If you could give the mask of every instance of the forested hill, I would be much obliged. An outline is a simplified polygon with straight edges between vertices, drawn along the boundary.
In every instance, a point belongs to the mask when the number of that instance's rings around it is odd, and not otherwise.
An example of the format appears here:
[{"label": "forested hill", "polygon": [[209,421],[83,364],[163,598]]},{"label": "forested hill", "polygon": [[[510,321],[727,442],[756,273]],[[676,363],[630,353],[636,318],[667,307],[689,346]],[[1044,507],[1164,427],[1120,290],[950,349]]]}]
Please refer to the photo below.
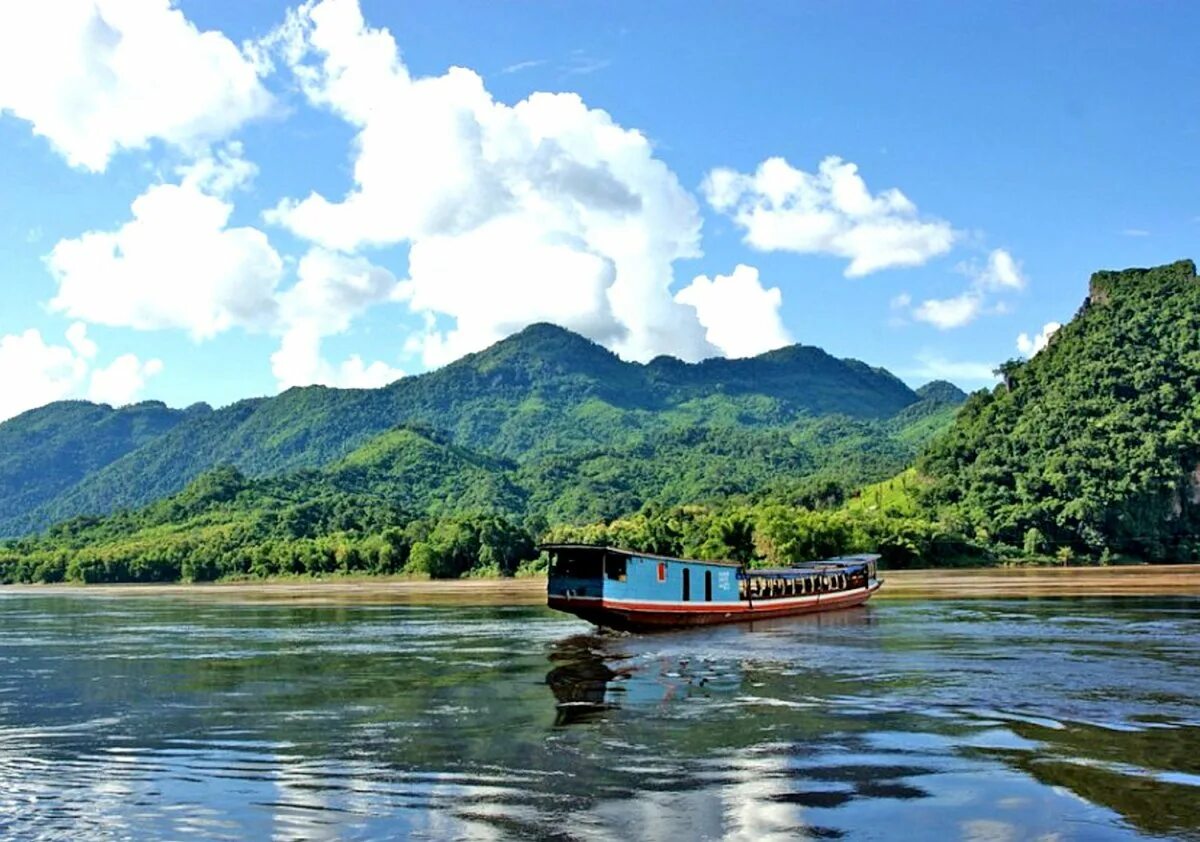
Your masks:
[{"label": "forested hill", "polygon": [[934,443],[917,465],[933,482],[925,498],[925,507],[957,522],[967,534],[984,534],[993,546],[1009,546],[1027,554],[1055,552],[1126,553],[1148,559],[1177,560],[1195,558],[1200,548],[1200,283],[1191,260],[1155,268],[1095,273],[1088,298],[1075,318],[1056,333],[1047,347],[1027,362],[1013,361],[1002,366],[1006,385],[970,396],[950,431]]},{"label": "forested hill", "polygon": [[65,401],[28,411],[0,425],[0,524],[18,521],[29,512],[55,498],[91,474],[164,434],[186,419],[202,415],[210,409],[203,404],[185,411],[171,409],[158,402],[146,402],[117,409],[81,401]]},{"label": "forested hill", "polygon": [[[577,518],[621,515],[652,499],[679,502],[693,495],[716,497],[756,491],[774,482],[834,469],[849,482],[876,479],[910,459],[922,440],[948,423],[956,395],[944,391],[923,398],[888,372],[800,345],[741,360],[713,359],[693,365],[663,357],[646,364],[629,363],[582,336],[542,323],[438,370],[370,391],[315,387],[291,389],[275,397],[246,400],[218,410],[173,411],[154,403],[118,410],[81,403],[55,404],[0,424],[5,461],[0,468],[0,535],[25,534],[69,517],[143,505],[176,492],[214,466],[230,464],[249,476],[267,476],[331,465],[383,433],[403,426],[431,431],[438,440],[508,464],[504,471],[547,516]],[[113,436],[102,420],[107,416],[131,421],[126,437]],[[54,434],[44,434],[48,419],[53,419]],[[131,420],[153,415],[157,422]]]}]

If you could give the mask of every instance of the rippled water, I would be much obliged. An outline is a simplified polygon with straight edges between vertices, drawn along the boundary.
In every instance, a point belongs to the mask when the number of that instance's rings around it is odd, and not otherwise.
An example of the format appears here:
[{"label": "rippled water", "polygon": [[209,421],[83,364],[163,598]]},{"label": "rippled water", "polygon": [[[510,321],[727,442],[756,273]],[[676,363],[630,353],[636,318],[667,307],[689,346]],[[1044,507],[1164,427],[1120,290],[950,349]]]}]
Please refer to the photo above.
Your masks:
[{"label": "rippled water", "polygon": [[855,610],[792,620],[645,636],[595,636],[588,625],[536,608],[233,605],[176,599],[7,595],[0,597],[0,836],[7,838],[644,838],[1057,839],[1200,838],[1200,600],[1195,598],[880,602]]}]

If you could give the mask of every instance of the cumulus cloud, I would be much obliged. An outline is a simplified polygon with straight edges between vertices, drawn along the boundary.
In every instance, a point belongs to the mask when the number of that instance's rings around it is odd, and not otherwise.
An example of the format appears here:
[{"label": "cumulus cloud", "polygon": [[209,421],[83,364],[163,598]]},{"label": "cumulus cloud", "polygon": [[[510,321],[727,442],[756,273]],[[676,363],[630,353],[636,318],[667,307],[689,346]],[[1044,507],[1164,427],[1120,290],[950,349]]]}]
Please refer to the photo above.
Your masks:
[{"label": "cumulus cloud", "polygon": [[29,329],[22,333],[0,336],[0,421],[54,401],[78,396],[90,379],[89,397],[115,404],[129,403],[139,393],[146,379],[162,369],[161,361],[153,360],[143,364],[132,353],[119,357],[106,368],[92,368],[92,361],[97,354],[97,346],[87,335],[86,324],[74,323],[65,331],[66,344],[51,344],[46,341],[39,330]]},{"label": "cumulus cloud", "polygon": [[317,193],[279,203],[267,219],[327,249],[352,252],[365,247],[409,243],[410,265],[405,294],[414,312],[450,319],[448,329],[433,327],[417,342],[428,365],[477,349],[534,321],[551,320],[589,336],[630,358],[644,359],[667,351],[693,360],[714,353],[692,308],[672,300],[673,260],[699,255],[700,216],[695,202],[639,132],[619,126],[605,111],[588,108],[577,95],[536,93],[512,106],[496,102],[473,70],[455,67],[440,76],[414,77],[403,62],[391,33],[366,26],[356,0],[328,0],[299,8],[263,45],[264,52],[283,58],[310,103],[330,110],[356,128],[352,186],[339,200]]},{"label": "cumulus cloud", "polygon": [[47,345],[39,330],[31,329],[19,334],[0,336],[0,420],[9,418],[27,410],[72,395],[86,378],[88,362],[68,345]]},{"label": "cumulus cloud", "polygon": [[96,369],[92,371],[88,392],[88,400],[119,406],[131,403],[140,395],[147,379],[160,373],[163,368],[162,362],[156,358],[143,362],[134,354],[125,354],[116,358],[106,367]]},{"label": "cumulus cloud", "polygon": [[362,258],[353,257],[314,247],[301,259],[297,268],[297,283],[279,295],[278,329],[282,332],[280,348],[271,356],[272,369],[280,388],[314,384],[351,387],[371,387],[384,385],[403,376],[403,372],[383,362],[366,363],[356,354],[336,366],[321,356],[322,338],[347,331],[355,317],[373,305],[397,296],[398,283],[392,274]]},{"label": "cumulus cloud", "polygon": [[[203,341],[235,327],[280,335],[280,346],[270,360],[280,388],[313,384],[352,386],[382,385],[403,375],[383,362],[367,363],[355,355],[336,365],[321,357],[322,339],[346,331],[355,317],[376,303],[394,298],[399,287],[394,275],[361,259],[314,246],[296,264],[295,283],[283,289],[284,261],[258,228],[228,226],[233,207],[230,196],[256,176],[257,168],[242,157],[242,147],[234,142],[177,168],[178,183],[154,184],[132,203],[132,219],[114,231],[94,231],[58,242],[46,261],[59,286],[50,308],[86,322],[145,330],[180,329]],[[105,370],[93,373],[92,398],[114,404],[137,392],[145,378],[157,373],[156,361],[144,364],[123,356]],[[77,353],[86,357],[83,334],[70,340]]]},{"label": "cumulus cloud", "polygon": [[359,355],[352,355],[339,364],[332,364],[321,355],[322,334],[313,324],[303,323],[291,327],[283,334],[279,348],[271,357],[272,371],[281,390],[294,386],[323,385],[350,388],[373,388],[388,384],[404,376],[404,372],[381,361],[366,364]]},{"label": "cumulus cloud", "polygon": [[730,275],[718,275],[713,280],[701,274],[676,294],[675,300],[695,308],[700,323],[706,328],[706,339],[728,357],[747,357],[790,344],[792,339],[780,320],[781,293],[777,287],[764,288],[760,282],[758,269],[739,263]]},{"label": "cumulus cloud", "polygon": [[1015,260],[1009,252],[1003,249],[993,249],[982,265],[971,263],[963,264],[958,267],[961,272],[971,278],[973,288],[983,292],[1020,291],[1027,286],[1028,281],[1019,262]]},{"label": "cumulus cloud", "polygon": [[123,149],[143,148],[156,139],[192,153],[271,108],[271,97],[261,85],[254,64],[223,33],[199,31],[169,0],[61,0],[51,3],[0,3],[0,109],[30,123],[35,133],[46,138],[71,165],[102,172],[113,155]]},{"label": "cumulus cloud", "polygon": [[1034,356],[1047,346],[1052,336],[1063,326],[1059,323],[1052,321],[1043,325],[1041,331],[1032,337],[1023,332],[1017,337],[1016,345],[1020,354],[1027,357]]},{"label": "cumulus cloud", "polygon": [[871,194],[854,164],[832,156],[821,161],[815,174],[796,169],[780,156],[764,161],[752,175],[725,168],[713,169],[706,177],[701,187],[711,207],[730,216],[745,232],[745,242],[760,250],[833,255],[850,260],[844,274],[852,278],[889,268],[921,265],[950,249],[958,237],[950,224],[942,220],[922,217],[913,203],[897,188]]},{"label": "cumulus cloud", "polygon": [[77,355],[85,359],[90,359],[96,356],[98,349],[97,344],[87,336],[87,325],[81,322],[71,324],[65,334],[68,343]]},{"label": "cumulus cloud", "polygon": [[[995,299],[998,294],[1023,290],[1028,282],[1019,263],[1005,249],[994,249],[983,264],[973,263],[960,264],[957,270],[971,278],[968,288],[958,296],[942,299],[927,299],[911,308],[910,314],[913,319],[931,324],[941,330],[953,329],[967,325],[985,312],[1002,313],[1007,311],[1006,302]],[[908,308],[912,298],[904,293],[902,307]],[[894,308],[901,296],[893,300]]]},{"label": "cumulus cloud", "polygon": [[945,299],[927,299],[912,309],[912,318],[931,324],[940,329],[945,330],[963,326],[974,320],[982,312],[983,302],[982,296],[972,289],[958,296]]},{"label": "cumulus cloud", "polygon": [[46,262],[59,287],[49,306],[54,310],[91,323],[140,329],[184,329],[197,339],[206,339],[235,326],[264,327],[274,321],[274,292],[283,272],[283,262],[263,232],[251,227],[228,227],[233,205],[223,195],[253,175],[253,166],[241,160],[236,147],[214,158],[204,158],[181,172],[181,182],[153,185],[132,202],[132,219],[113,231],[92,231],[57,242]]}]

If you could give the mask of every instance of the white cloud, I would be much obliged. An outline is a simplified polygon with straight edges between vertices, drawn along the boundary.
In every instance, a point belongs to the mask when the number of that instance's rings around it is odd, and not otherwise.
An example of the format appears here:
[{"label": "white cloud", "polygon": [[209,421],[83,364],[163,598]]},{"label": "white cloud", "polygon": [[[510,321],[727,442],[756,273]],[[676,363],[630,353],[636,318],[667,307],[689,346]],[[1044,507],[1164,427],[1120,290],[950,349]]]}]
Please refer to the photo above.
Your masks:
[{"label": "white cloud", "polygon": [[927,299],[912,309],[912,318],[931,324],[940,329],[945,330],[963,326],[974,320],[982,310],[983,299],[977,292],[970,290],[954,297],[945,299]]},{"label": "white cloud", "polygon": [[1045,323],[1039,333],[1032,338],[1026,333],[1022,332],[1017,338],[1016,345],[1020,354],[1027,357],[1031,357],[1035,355],[1047,346],[1052,336],[1063,326],[1059,322],[1052,322]]},{"label": "white cloud", "polygon": [[96,343],[87,336],[87,325],[81,322],[71,324],[65,334],[69,344],[79,356],[85,359],[90,359],[96,356],[98,349]]},{"label": "white cloud", "polygon": [[60,0],[50,3],[0,3],[0,109],[30,123],[35,134],[46,137],[71,165],[101,172],[119,150],[144,148],[155,138],[191,153],[224,136],[250,118],[263,114],[271,107],[271,98],[260,83],[253,64],[227,37],[216,31],[201,32],[167,0]]},{"label": "white cloud", "polygon": [[367,364],[357,355],[352,355],[340,364],[335,365],[326,360],[321,353],[322,334],[313,324],[301,323],[289,328],[282,337],[280,347],[271,357],[272,370],[281,390],[294,386],[322,385],[352,388],[372,388],[385,385],[404,376],[404,371],[379,361]]},{"label": "white cloud", "polygon": [[144,329],[185,329],[196,339],[209,338],[234,326],[265,327],[272,322],[276,305],[273,295],[284,265],[262,231],[249,227],[227,227],[233,206],[221,196],[253,175],[253,166],[241,161],[236,148],[215,158],[206,158],[181,172],[181,184],[154,184],[132,203],[132,219],[113,231],[89,231],[76,238],[59,240],[46,261],[59,286],[50,308],[91,323]]},{"label": "white cloud", "polygon": [[351,257],[314,246],[301,259],[297,267],[297,283],[278,295],[280,323],[287,326],[303,323],[313,325],[323,336],[339,333],[347,329],[354,317],[373,304],[390,299],[396,294],[398,283],[392,274],[362,258]]},{"label": "white cloud", "polygon": [[282,202],[266,218],[325,248],[350,252],[368,246],[410,243],[410,268],[405,290],[414,312],[449,318],[447,330],[433,329],[418,341],[428,365],[480,348],[528,324],[547,319],[581,332],[630,358],[645,359],[667,351],[693,360],[714,353],[692,309],[671,300],[672,261],[699,255],[700,216],[695,202],[639,132],[618,126],[606,112],[588,108],[577,95],[537,93],[511,107],[494,100],[475,71],[454,67],[441,76],[413,78],[404,64],[389,31],[367,27],[355,0],[329,0],[300,8],[266,41],[266,48],[285,59],[311,104],[330,109],[356,128],[352,188],[338,201],[319,194]]},{"label": "white cloud", "polygon": [[1024,274],[1020,263],[1015,260],[1009,252],[1003,249],[995,249],[989,253],[986,263],[982,266],[975,264],[964,264],[959,267],[960,271],[972,278],[972,287],[981,292],[1018,291],[1024,289],[1029,281]]},{"label": "white cloud", "polygon": [[245,187],[258,173],[257,166],[243,157],[243,145],[239,142],[233,141],[185,164],[176,168],[176,174],[180,176],[183,185],[209,195],[227,197],[236,190]]},{"label": "white cloud", "polygon": [[781,157],[764,160],[754,174],[746,175],[724,167],[710,171],[701,187],[712,208],[728,215],[745,231],[745,242],[759,250],[834,255],[850,260],[845,276],[856,277],[889,268],[922,265],[932,258],[949,251],[958,236],[948,222],[919,216],[916,206],[901,191],[892,188],[872,196],[854,164],[833,156],[822,160],[815,174],[796,169]]},{"label": "white cloud", "polygon": [[924,352],[917,355],[917,366],[901,372],[907,377],[917,380],[925,381],[943,379],[961,383],[993,383],[999,378],[994,374],[995,364],[982,362],[951,360],[935,353]]},{"label": "white cloud", "polygon": [[399,287],[393,275],[361,258],[352,257],[314,247],[300,260],[297,270],[298,281],[279,295],[279,329],[282,333],[280,348],[271,357],[272,370],[281,388],[314,384],[351,387],[370,387],[384,385],[404,375],[384,362],[366,364],[355,354],[339,365],[333,365],[323,358],[320,351],[322,338],[348,330],[354,318],[374,304],[394,298]]},{"label": "white cloud", "polygon": [[74,393],[86,377],[88,365],[86,360],[69,346],[48,345],[37,329],[30,329],[21,334],[0,336],[0,420],[7,419],[27,410],[67,397]]},{"label": "white cloud", "polygon": [[[183,329],[199,341],[236,327],[279,334],[282,342],[270,361],[280,387],[315,384],[355,386],[378,385],[395,379],[403,373],[382,362],[368,364],[355,355],[335,366],[320,356],[322,338],[346,331],[355,317],[374,304],[395,297],[399,285],[393,275],[365,260],[314,247],[297,262],[295,284],[280,290],[285,265],[262,231],[249,227],[228,227],[233,207],[227,196],[253,179],[258,168],[241,157],[242,148],[236,142],[177,169],[180,183],[153,185],[132,203],[133,218],[115,231],[94,231],[58,243],[46,261],[60,286],[51,308],[87,322],[141,329]],[[125,402],[155,370],[124,356],[93,375],[92,397],[112,403]],[[70,339],[77,352],[84,355],[82,336]]]},{"label": "white cloud", "polygon": [[97,402],[120,406],[132,403],[140,394],[147,379],[160,373],[164,367],[159,359],[152,359],[143,363],[133,354],[124,354],[112,361],[107,367],[93,369],[88,392],[88,399]]},{"label": "white cloud", "polygon": [[[911,309],[910,315],[913,319],[931,324],[942,330],[964,327],[985,312],[1000,314],[1007,312],[1007,302],[993,298],[996,294],[1023,290],[1028,282],[1019,263],[1005,249],[994,249],[988,256],[985,264],[971,263],[960,264],[956,269],[971,278],[970,286],[958,296],[942,299],[927,299]],[[899,306],[907,307],[911,300],[905,293],[906,302]],[[892,301],[894,308],[902,297],[898,297]]]},{"label": "white cloud", "polygon": [[411,280],[404,286],[411,308],[421,312],[449,314],[457,318],[453,330],[428,332],[422,344],[424,362],[437,366],[498,340],[534,321],[554,322],[610,344],[624,336],[614,316],[610,296],[617,272],[612,260],[547,236],[537,221],[517,215],[500,217],[464,234],[431,236],[417,240],[410,249],[409,265]]},{"label": "white cloud", "polygon": [[141,390],[147,378],[161,371],[163,365],[158,359],[142,363],[132,353],[121,356],[104,368],[93,368],[92,361],[97,354],[97,346],[87,335],[86,325],[74,322],[65,333],[66,345],[47,344],[39,330],[29,329],[23,333],[0,336],[0,421],[54,401],[78,397],[91,378],[88,398],[116,405],[130,403]]},{"label": "white cloud", "polygon": [[702,274],[674,296],[676,301],[694,307],[700,322],[706,329],[706,339],[728,357],[748,357],[790,344],[792,340],[780,319],[781,293],[777,287],[766,289],[761,285],[758,269],[739,263],[731,274],[710,279]]}]

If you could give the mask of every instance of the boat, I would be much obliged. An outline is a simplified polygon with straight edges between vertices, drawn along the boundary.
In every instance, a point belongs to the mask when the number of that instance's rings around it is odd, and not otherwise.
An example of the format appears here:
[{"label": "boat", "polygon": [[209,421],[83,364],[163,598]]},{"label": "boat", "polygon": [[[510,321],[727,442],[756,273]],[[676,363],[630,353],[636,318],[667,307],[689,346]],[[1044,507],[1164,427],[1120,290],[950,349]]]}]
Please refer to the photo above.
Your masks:
[{"label": "boat", "polygon": [[569,544],[548,544],[541,547],[551,557],[546,599],[550,608],[573,614],[600,627],[634,631],[767,619],[853,607],[866,601],[883,585],[877,574],[878,555],[855,555],[805,562],[782,568],[749,568],[737,562],[686,559],[656,555],[601,545]]}]

